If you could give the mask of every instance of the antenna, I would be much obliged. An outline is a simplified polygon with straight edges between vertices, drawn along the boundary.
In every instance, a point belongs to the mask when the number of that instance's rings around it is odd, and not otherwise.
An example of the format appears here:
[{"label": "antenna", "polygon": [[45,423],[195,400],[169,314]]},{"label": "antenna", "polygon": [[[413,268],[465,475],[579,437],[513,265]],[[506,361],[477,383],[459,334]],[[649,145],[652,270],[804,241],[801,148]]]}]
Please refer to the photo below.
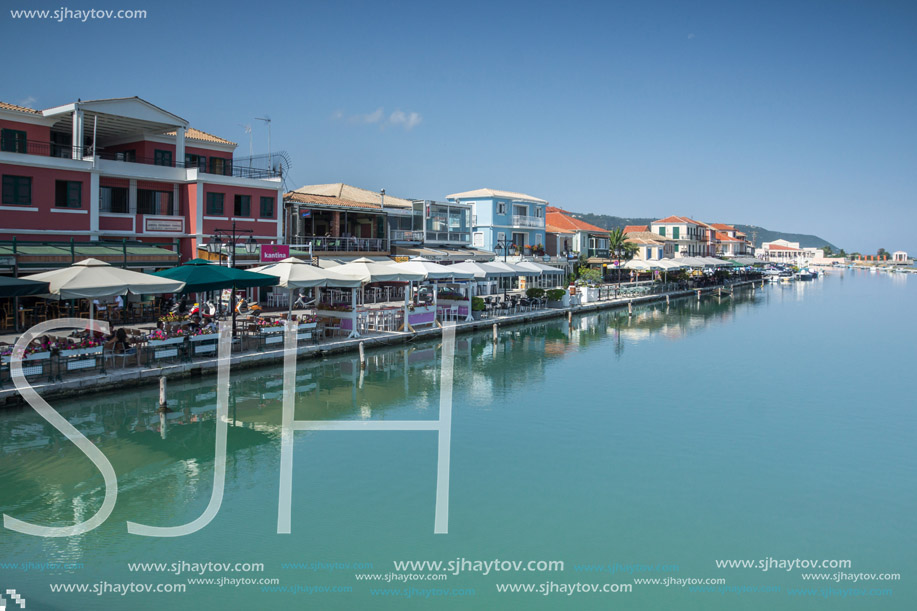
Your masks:
[{"label": "antenna", "polygon": [[255,120],[263,121],[267,124],[269,132],[269,149],[268,153],[269,157],[269,168],[273,169],[272,160],[271,134],[271,120],[269,116],[265,115],[264,117],[256,117]]}]

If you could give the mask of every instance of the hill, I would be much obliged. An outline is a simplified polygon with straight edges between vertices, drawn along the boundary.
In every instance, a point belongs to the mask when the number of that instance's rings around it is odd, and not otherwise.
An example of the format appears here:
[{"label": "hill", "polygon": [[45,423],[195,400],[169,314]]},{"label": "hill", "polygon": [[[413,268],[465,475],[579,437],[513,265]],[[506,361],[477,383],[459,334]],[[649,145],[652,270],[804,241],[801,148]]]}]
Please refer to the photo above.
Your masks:
[{"label": "hill", "polygon": [[[801,247],[817,247],[830,246],[834,251],[838,250],[836,246],[821,237],[809,234],[790,233],[767,229],[758,226],[733,223],[737,230],[745,233],[750,237],[755,236],[755,245],[759,247],[764,242],[768,242],[779,239],[783,239],[793,242],[799,242]],[[575,217],[587,222],[607,229],[622,228],[627,225],[648,225],[657,218],[630,218],[588,213],[570,213]]]}]

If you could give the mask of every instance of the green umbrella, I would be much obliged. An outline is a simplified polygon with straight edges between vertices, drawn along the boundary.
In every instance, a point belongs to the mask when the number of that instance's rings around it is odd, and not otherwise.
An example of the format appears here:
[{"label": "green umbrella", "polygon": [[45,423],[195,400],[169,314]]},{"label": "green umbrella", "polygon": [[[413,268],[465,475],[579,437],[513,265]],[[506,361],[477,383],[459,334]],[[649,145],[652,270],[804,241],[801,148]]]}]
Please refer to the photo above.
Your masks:
[{"label": "green umbrella", "polygon": [[184,293],[198,293],[229,288],[242,288],[263,287],[276,285],[279,281],[277,277],[214,264],[206,260],[198,258],[190,261],[183,265],[153,273],[153,275],[185,282]]},{"label": "green umbrella", "polygon": [[0,298],[13,297],[42,294],[47,295],[49,292],[49,283],[45,282],[0,276]]}]

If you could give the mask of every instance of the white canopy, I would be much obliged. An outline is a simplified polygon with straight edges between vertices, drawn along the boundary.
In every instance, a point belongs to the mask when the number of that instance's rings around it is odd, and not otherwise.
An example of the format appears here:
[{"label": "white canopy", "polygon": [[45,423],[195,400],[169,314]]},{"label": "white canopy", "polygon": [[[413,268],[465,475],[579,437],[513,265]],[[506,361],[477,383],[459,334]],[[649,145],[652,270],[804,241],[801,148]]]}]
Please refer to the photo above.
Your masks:
[{"label": "white canopy", "polygon": [[394,281],[406,282],[423,280],[425,276],[421,273],[398,269],[394,264],[387,264],[376,262],[366,258],[361,258],[348,263],[332,268],[335,273],[359,278],[362,283]]},{"label": "white canopy", "polygon": [[728,266],[730,267],[734,266],[732,262],[719,259],[712,257],[702,257],[701,259],[707,262],[709,266],[716,267]]},{"label": "white canopy", "polygon": [[646,271],[652,269],[650,262],[642,260],[635,259],[631,259],[624,264],[624,268],[629,269],[635,270]]},{"label": "white canopy", "polygon": [[709,263],[703,259],[698,257],[680,257],[675,260],[686,266],[694,268],[701,268],[709,266]]},{"label": "white canopy", "polygon": [[498,269],[509,272],[509,275],[514,276],[538,276],[542,274],[541,270],[534,270],[530,268],[521,266],[517,264],[507,262],[493,261],[486,264]]},{"label": "white canopy", "polygon": [[556,274],[560,275],[564,275],[567,273],[562,269],[536,262],[527,261],[524,261],[514,264],[518,267],[535,270],[540,272],[544,275]]},{"label": "white canopy", "polygon": [[25,279],[49,282],[49,292],[63,299],[72,299],[85,298],[90,299],[110,297],[129,293],[140,294],[179,293],[186,283],[156,276],[115,267],[106,262],[91,258],[74,263],[69,267],[26,276]]},{"label": "white canopy", "polygon": [[662,259],[655,262],[662,270],[668,271],[687,268],[687,266],[675,259]]},{"label": "white canopy", "polygon": [[328,286],[337,287],[358,287],[362,286],[362,280],[356,276],[339,273],[340,266],[329,269],[325,269],[309,264],[302,260],[294,257],[290,257],[281,261],[255,268],[250,271],[271,275],[280,278],[279,286],[286,289]]},{"label": "white canopy", "polygon": [[407,262],[395,263],[389,267],[414,273],[420,273],[424,275],[424,279],[431,280],[456,279],[472,279],[476,276],[473,272],[460,270],[453,265],[442,265],[426,259],[418,257]]},{"label": "white canopy", "polygon": [[475,279],[481,280],[486,279],[491,279],[501,277],[506,277],[516,275],[516,273],[495,267],[490,263],[476,262],[471,260],[449,266],[459,271],[469,272],[474,274]]}]

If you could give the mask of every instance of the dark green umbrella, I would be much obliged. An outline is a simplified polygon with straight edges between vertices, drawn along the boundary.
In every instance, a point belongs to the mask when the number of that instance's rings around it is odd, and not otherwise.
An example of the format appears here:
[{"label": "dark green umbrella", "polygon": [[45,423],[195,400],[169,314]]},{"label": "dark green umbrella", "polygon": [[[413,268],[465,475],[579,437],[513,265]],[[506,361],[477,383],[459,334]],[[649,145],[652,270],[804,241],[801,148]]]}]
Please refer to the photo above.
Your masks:
[{"label": "dark green umbrella", "polygon": [[279,281],[277,277],[215,264],[204,259],[196,258],[180,266],[156,272],[153,275],[185,282],[184,293],[199,293],[230,288],[242,288],[263,287],[277,285]]},{"label": "dark green umbrella", "polygon": [[18,278],[0,276],[0,298],[13,297],[44,294],[49,294],[49,283]]}]

